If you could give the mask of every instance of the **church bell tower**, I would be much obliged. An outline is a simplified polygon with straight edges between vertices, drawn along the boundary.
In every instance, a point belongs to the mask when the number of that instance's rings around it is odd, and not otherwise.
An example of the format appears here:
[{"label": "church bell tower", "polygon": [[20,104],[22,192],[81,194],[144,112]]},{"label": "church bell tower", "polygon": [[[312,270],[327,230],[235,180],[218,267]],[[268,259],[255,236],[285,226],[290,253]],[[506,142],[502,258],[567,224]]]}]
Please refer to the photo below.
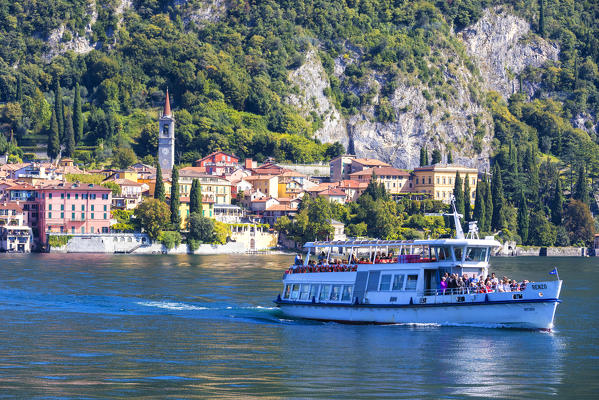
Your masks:
[{"label": "church bell tower", "polygon": [[163,172],[166,171],[171,171],[174,165],[174,155],[175,149],[174,145],[175,139],[175,120],[171,112],[168,87],[166,93],[166,98],[163,112],[159,120],[158,156],[159,163]]}]

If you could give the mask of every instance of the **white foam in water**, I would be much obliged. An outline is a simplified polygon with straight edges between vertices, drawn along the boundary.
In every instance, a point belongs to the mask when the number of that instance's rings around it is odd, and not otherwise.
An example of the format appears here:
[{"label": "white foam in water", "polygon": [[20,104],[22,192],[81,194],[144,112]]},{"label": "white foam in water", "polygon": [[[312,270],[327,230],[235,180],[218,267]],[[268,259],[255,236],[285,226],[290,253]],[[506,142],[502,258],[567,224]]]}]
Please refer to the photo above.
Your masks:
[{"label": "white foam in water", "polygon": [[207,310],[210,308],[204,307],[200,307],[178,302],[172,302],[150,301],[144,302],[137,302],[136,304],[144,306],[161,308],[165,309],[174,310],[186,310],[184,311],[193,310]]}]

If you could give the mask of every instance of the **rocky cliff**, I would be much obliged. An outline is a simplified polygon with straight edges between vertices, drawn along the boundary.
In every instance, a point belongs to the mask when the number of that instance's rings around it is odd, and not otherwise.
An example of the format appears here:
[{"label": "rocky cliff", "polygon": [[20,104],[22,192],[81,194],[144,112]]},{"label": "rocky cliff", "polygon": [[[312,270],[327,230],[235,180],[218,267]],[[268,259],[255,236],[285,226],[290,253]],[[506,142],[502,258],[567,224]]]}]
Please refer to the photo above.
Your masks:
[{"label": "rocky cliff", "polygon": [[[444,83],[431,89],[412,75],[405,74],[398,77],[395,91],[387,99],[392,108],[393,116],[389,122],[376,122],[376,107],[381,101],[380,89],[386,82],[384,77],[371,74],[367,85],[377,91],[369,105],[362,107],[356,115],[343,116],[323,93],[329,85],[329,80],[315,50],[309,50],[304,65],[289,74],[289,78],[299,89],[299,95],[290,96],[288,102],[299,107],[307,115],[314,112],[323,119],[322,127],[315,132],[315,136],[324,142],[338,141],[349,147],[360,157],[376,157],[401,168],[412,168],[418,165],[420,148],[425,145],[431,154],[433,149],[439,149],[445,155],[451,150],[455,162],[483,169],[488,168],[493,132],[492,118],[485,105],[485,93],[490,90],[497,91],[507,98],[512,93],[519,72],[527,66],[538,66],[549,60],[557,60],[558,48],[532,33],[527,22],[507,12],[505,8],[499,7],[486,10],[479,22],[453,37],[456,41],[452,45],[433,49],[436,54],[435,67],[441,68]],[[340,57],[336,61],[334,74],[342,81],[344,68],[348,62]]]}]

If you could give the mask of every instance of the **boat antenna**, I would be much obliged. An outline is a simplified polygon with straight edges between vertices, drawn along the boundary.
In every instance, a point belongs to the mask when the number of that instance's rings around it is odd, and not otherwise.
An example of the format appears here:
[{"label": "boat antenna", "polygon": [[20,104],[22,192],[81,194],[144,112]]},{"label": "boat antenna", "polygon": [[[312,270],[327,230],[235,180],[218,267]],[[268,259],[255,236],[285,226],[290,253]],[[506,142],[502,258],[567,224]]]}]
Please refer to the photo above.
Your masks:
[{"label": "boat antenna", "polygon": [[452,194],[450,201],[451,199],[451,205],[453,209],[453,213],[449,214],[444,214],[448,216],[453,216],[455,225],[456,233],[456,239],[465,239],[464,233],[461,225],[460,218],[462,215],[458,213],[455,204],[455,198]]}]

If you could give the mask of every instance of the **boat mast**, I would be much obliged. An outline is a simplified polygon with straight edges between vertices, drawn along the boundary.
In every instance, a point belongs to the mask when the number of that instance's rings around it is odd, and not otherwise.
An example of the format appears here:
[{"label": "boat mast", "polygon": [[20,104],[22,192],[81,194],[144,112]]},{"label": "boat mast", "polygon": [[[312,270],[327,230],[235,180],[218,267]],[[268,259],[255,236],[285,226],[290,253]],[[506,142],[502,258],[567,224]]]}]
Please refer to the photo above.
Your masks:
[{"label": "boat mast", "polygon": [[458,213],[455,204],[455,198],[452,194],[451,201],[451,205],[453,209],[453,213],[451,214],[444,214],[448,216],[453,216],[455,225],[456,233],[456,239],[465,239],[464,233],[461,225],[460,218],[462,215]]}]

